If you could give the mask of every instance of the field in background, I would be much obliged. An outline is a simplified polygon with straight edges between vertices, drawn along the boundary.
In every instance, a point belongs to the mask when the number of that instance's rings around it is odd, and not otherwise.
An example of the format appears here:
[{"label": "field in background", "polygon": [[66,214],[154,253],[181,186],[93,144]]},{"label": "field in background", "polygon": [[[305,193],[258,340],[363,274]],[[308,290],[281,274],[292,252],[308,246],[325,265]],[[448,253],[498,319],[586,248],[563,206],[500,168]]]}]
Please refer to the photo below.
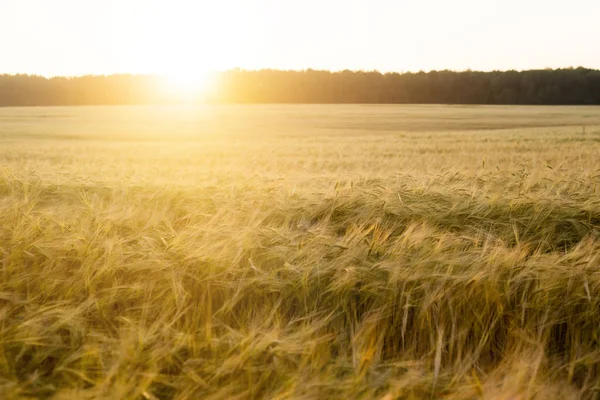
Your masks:
[{"label": "field in background", "polygon": [[0,397],[113,398],[381,398],[596,398],[600,391],[600,109],[589,107],[327,106],[224,106],[220,107],[117,107],[0,109]]}]

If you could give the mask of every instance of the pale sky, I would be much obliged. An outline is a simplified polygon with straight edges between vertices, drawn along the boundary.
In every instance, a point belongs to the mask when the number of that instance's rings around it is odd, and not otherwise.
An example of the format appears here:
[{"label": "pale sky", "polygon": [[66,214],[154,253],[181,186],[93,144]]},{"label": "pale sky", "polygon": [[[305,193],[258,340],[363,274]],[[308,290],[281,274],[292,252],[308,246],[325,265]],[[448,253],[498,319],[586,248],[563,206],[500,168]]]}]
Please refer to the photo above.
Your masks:
[{"label": "pale sky", "polygon": [[49,76],[124,73],[157,73],[172,74],[236,68],[255,69],[259,68],[403,71],[443,69],[464,70],[523,69],[578,66],[600,68],[600,0],[423,0],[419,1],[395,0],[80,0],[0,0],[0,73],[25,73]]}]

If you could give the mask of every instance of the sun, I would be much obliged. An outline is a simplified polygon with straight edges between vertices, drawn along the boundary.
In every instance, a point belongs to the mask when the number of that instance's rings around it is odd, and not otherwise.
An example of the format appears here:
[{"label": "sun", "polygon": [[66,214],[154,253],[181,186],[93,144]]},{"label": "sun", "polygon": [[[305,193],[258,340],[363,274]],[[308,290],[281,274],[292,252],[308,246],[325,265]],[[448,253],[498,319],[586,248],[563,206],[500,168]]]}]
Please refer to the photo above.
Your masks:
[{"label": "sun", "polygon": [[167,91],[183,100],[191,101],[206,97],[214,88],[214,78],[208,72],[194,71],[181,71],[168,74],[164,76],[164,80]]}]

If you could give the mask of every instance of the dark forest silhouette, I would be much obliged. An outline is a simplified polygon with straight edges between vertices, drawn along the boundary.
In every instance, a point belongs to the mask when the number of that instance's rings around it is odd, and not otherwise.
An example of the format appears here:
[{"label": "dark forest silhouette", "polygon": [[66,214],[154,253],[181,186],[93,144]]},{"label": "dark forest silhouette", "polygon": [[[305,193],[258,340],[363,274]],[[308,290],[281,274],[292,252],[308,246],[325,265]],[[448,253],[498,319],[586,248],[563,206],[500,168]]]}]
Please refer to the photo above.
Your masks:
[{"label": "dark forest silhouette", "polygon": [[[551,70],[509,71],[480,72],[472,71],[459,72],[441,71],[410,73],[388,73],[353,71],[332,72],[311,70],[299,71],[262,70],[256,71],[234,70],[216,74],[216,90],[202,97],[202,101],[221,103],[377,103],[400,104],[416,103],[427,104],[536,104],[555,105],[570,104],[575,105],[600,104],[600,71],[584,68]],[[159,76],[148,75],[123,75],[44,78],[39,76],[21,75],[0,75],[0,106],[102,105],[141,104],[166,104],[181,101],[176,95],[166,89]]]}]

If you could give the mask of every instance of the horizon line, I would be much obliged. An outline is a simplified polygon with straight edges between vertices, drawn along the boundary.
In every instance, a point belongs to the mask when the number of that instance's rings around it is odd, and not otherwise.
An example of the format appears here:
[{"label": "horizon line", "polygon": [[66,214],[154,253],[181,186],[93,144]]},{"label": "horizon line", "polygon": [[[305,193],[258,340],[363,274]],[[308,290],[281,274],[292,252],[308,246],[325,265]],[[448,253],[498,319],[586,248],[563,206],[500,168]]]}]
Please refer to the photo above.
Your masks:
[{"label": "horizon line", "polygon": [[[378,73],[383,75],[392,74],[397,74],[401,75],[412,74],[442,72],[464,73],[471,72],[480,73],[513,72],[549,71],[572,70],[576,70],[580,69],[592,71],[600,71],[600,68],[592,68],[579,65],[581,66],[552,67],[521,69],[507,69],[477,70],[468,68],[463,70],[446,69],[442,69],[394,71],[385,71],[374,69],[369,70],[365,69],[340,69],[336,70],[312,68],[294,69],[263,68],[255,69],[249,69],[238,67],[228,69],[220,70],[199,71],[199,75],[218,74],[234,72],[264,72],[268,71],[279,72],[306,72],[310,71],[317,72],[342,73],[342,72],[363,73]],[[101,74],[93,73],[69,75],[45,75],[37,73],[0,72],[0,76],[19,76],[38,77],[48,79],[66,78],[99,77],[124,76],[163,77],[178,75],[175,73],[145,72],[113,72]]]}]

